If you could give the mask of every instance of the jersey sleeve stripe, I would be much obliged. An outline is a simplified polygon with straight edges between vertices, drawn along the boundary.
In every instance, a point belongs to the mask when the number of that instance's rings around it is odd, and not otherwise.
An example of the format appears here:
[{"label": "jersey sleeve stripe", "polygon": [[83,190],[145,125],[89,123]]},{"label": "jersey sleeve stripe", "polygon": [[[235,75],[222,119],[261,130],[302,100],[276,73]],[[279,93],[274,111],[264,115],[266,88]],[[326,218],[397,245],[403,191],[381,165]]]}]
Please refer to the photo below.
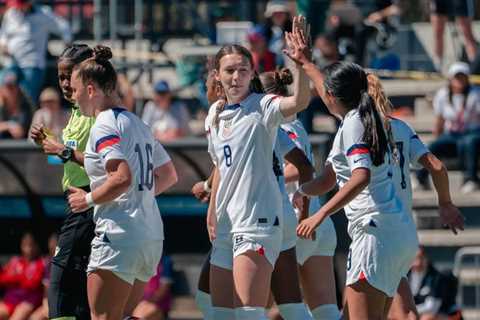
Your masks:
[{"label": "jersey sleeve stripe", "polygon": [[355,155],[358,154],[365,154],[369,153],[369,149],[367,145],[365,144],[355,144],[347,150],[346,155],[349,156]]},{"label": "jersey sleeve stripe", "polygon": [[97,153],[101,151],[103,149],[109,146],[116,144],[120,142],[120,137],[116,135],[110,135],[101,138],[96,142],[95,149]]},{"label": "jersey sleeve stripe", "polygon": [[409,139],[419,139],[418,135],[416,134],[410,137],[412,138]]}]

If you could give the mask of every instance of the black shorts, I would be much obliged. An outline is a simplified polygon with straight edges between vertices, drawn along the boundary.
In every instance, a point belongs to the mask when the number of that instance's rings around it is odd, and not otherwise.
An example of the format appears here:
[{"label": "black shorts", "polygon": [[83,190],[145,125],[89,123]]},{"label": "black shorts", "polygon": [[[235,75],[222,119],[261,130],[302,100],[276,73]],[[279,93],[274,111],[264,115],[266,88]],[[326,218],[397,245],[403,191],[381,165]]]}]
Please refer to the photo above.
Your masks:
[{"label": "black shorts", "polygon": [[[48,291],[49,313],[49,318],[52,319],[63,317],[76,317],[76,319],[90,319],[90,314],[88,306],[86,283],[86,271],[91,249],[91,242],[94,236],[95,225],[93,221],[93,208],[81,213],[73,213],[67,205],[66,218],[61,228],[58,239],[58,243],[55,255],[52,260],[50,286]],[[87,187],[82,189],[89,191]]]},{"label": "black shorts", "polygon": [[430,0],[430,8],[431,12],[439,15],[443,15],[457,17],[473,17],[475,12],[474,4],[474,0]]}]

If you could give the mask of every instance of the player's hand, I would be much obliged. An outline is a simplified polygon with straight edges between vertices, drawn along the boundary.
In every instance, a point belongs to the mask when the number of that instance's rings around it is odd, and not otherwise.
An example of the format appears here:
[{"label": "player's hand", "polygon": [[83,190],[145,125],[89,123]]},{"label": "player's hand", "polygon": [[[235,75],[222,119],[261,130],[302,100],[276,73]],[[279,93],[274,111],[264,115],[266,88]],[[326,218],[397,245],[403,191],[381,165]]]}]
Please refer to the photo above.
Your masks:
[{"label": "player's hand", "polygon": [[282,51],[293,61],[298,65],[302,65],[311,61],[311,49],[309,37],[309,27],[307,26],[305,18],[302,16],[296,16],[293,20],[292,32],[285,32],[286,49]]},{"label": "player's hand", "polygon": [[455,235],[458,233],[458,230],[464,230],[464,222],[465,218],[464,217],[456,206],[455,206],[450,202],[439,206],[439,211],[440,219],[442,224],[448,226]]},{"label": "player's hand", "polygon": [[296,191],[293,196],[292,201],[293,206],[299,210],[299,211],[303,211],[305,200],[306,197],[301,194],[297,191]]},{"label": "player's hand", "polygon": [[44,139],[43,138],[42,145],[43,149],[46,154],[58,155],[62,152],[65,147],[62,143],[57,142],[54,137],[49,137]]},{"label": "player's hand", "polygon": [[44,128],[43,124],[33,124],[30,130],[30,137],[37,145],[42,146],[42,143],[43,141],[46,137],[45,133],[43,132],[43,128]]},{"label": "player's hand", "polygon": [[298,237],[306,239],[315,240],[315,229],[320,225],[321,221],[323,221],[322,215],[321,213],[317,213],[301,221],[298,225],[296,231],[297,231],[297,235]]},{"label": "player's hand", "polygon": [[86,201],[85,196],[87,192],[79,188],[74,187],[70,187],[68,188],[69,192],[68,199],[69,205],[72,211],[72,212],[77,213],[81,212],[86,211],[89,207]]},{"label": "player's hand", "polygon": [[203,203],[206,203],[210,198],[210,192],[205,191],[204,185],[204,181],[200,181],[200,182],[195,183],[191,191],[194,196]]}]

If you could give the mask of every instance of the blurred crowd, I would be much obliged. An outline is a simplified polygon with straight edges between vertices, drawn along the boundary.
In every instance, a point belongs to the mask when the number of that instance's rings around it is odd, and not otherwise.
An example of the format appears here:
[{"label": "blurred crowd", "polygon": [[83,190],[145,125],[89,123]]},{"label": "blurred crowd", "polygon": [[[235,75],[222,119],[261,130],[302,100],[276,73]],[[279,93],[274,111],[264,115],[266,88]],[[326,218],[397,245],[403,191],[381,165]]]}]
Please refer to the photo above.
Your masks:
[{"label": "blurred crowd", "polygon": [[[1,266],[0,271],[0,320],[48,320],[48,312],[47,293],[50,277],[50,262],[57,249],[57,234],[52,234],[48,239],[48,255],[41,255],[40,245],[32,233],[27,232],[22,235],[20,243],[20,254],[12,257]],[[145,289],[143,298],[134,311],[135,316],[142,319],[161,320],[166,319],[171,308],[172,302],[173,268],[172,262],[169,256],[164,255],[158,265],[156,275],[150,279]]]},{"label": "blurred crowd", "polygon": [[[368,67],[392,70],[400,70],[400,60],[398,54],[389,49],[395,44],[397,30],[401,16],[411,10],[407,4],[412,2],[397,0],[371,0],[293,1],[271,0],[266,3],[265,10],[258,24],[246,31],[246,43],[253,55],[255,67],[258,73],[269,71],[288,65],[289,61],[284,56],[284,31],[291,31],[292,17],[297,10],[303,12],[312,23],[313,53],[316,63],[320,68],[338,60],[349,60]],[[45,87],[47,46],[50,34],[56,34],[67,45],[73,41],[71,29],[67,21],[53,13],[49,7],[39,5],[31,0],[8,0],[0,31],[0,50],[4,56],[4,67],[0,74],[0,139],[26,139],[30,125],[40,123],[49,129],[49,133],[60,139],[61,133],[69,118],[70,109],[67,102],[61,96],[57,87]],[[462,190],[468,192],[479,188],[477,170],[480,130],[479,91],[468,79],[469,74],[476,73],[480,62],[476,41],[472,31],[473,5],[471,0],[424,0],[428,5],[434,38],[433,67],[439,71],[446,70],[447,85],[437,93],[433,106],[437,119],[434,133],[436,139],[430,147],[433,152],[443,156],[460,158],[465,165],[465,184]],[[190,84],[196,83],[200,88],[195,99],[185,100],[177,97],[178,88],[171,88],[171,81],[164,79],[152,83],[151,100],[136,96],[132,85],[125,74],[120,73],[117,91],[127,109],[138,114],[151,128],[156,138],[164,143],[191,136],[200,136],[204,134],[203,123],[208,108],[204,85],[206,62],[202,60],[202,66],[192,74]],[[453,17],[463,35],[463,62],[462,67],[457,63],[451,66],[445,65],[444,52],[444,35],[447,20]],[[309,133],[313,132],[314,112],[329,115],[321,100],[313,91],[312,106],[298,116]],[[417,174],[419,187],[428,188],[428,181],[425,171]],[[177,63],[177,73],[182,78],[182,67]],[[229,16],[225,14],[217,20],[228,20]],[[326,12],[323,16],[317,12]]]}]

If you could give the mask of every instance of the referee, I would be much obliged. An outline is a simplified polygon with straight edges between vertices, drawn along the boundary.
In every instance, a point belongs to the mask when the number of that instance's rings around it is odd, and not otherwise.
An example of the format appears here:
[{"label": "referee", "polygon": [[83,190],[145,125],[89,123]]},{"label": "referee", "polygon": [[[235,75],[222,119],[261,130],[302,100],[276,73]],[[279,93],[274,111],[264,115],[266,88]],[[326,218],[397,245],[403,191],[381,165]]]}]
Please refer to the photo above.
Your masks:
[{"label": "referee", "polygon": [[[51,278],[48,293],[49,319],[76,320],[90,319],[90,313],[87,294],[86,268],[89,260],[91,244],[94,235],[93,208],[80,213],[73,213],[67,204],[66,217],[59,234],[58,244],[51,264]],[[74,66],[93,56],[93,49],[86,45],[80,44],[75,44],[66,48],[60,56],[58,62],[58,72],[59,84],[65,98],[72,103],[71,115],[67,125],[63,132],[63,145],[48,135],[46,128],[37,124],[32,124],[30,136],[37,144],[41,145],[45,154],[54,154],[61,158],[64,163],[64,175],[62,181],[63,191],[68,204],[68,187],[73,186],[90,192],[90,182],[83,167],[83,155],[91,128],[96,120],[92,117],[83,117],[72,99],[72,89],[70,83],[70,78]]]}]

